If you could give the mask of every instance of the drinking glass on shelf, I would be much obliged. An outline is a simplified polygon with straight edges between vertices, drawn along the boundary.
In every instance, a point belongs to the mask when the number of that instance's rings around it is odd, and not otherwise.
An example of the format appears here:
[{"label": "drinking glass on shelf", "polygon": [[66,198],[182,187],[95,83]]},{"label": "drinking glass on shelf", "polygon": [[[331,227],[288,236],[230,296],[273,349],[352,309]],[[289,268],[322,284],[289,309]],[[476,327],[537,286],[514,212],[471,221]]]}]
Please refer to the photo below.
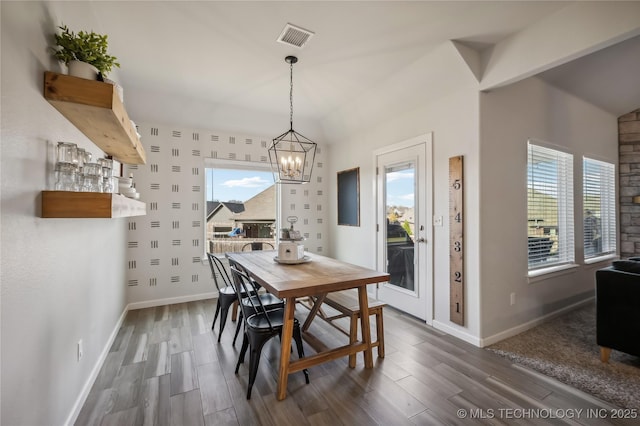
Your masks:
[{"label": "drinking glass on shelf", "polygon": [[70,163],[66,163],[56,163],[56,180],[55,189],[61,191],[78,191],[77,178],[77,169],[75,165]]},{"label": "drinking glass on shelf", "polygon": [[112,159],[104,158],[98,158],[96,162],[100,164],[104,168],[108,168],[111,170],[113,167],[113,161]]},{"label": "drinking glass on shelf", "polygon": [[83,178],[83,184],[81,190],[83,192],[103,192],[102,176],[86,175]]},{"label": "drinking glass on shelf", "polygon": [[102,178],[103,174],[103,170],[101,165],[98,163],[85,163],[84,165],[83,172],[85,176],[97,176],[101,178]]},{"label": "drinking glass on shelf", "polygon": [[85,149],[81,148],[77,148],[77,165],[80,171],[83,169],[85,161],[85,157],[86,153]]},{"label": "drinking glass on shelf", "polygon": [[107,177],[112,177],[112,172],[111,168],[102,166],[102,176],[106,178]]},{"label": "drinking glass on shelf", "polygon": [[91,163],[92,159],[92,156],[91,152],[85,150],[84,153],[84,159],[83,163]]},{"label": "drinking glass on shelf", "polygon": [[[102,192],[107,193],[113,193],[114,191],[114,180],[116,179],[110,176],[106,175],[104,176],[103,177],[103,183]],[[102,169],[105,170],[105,168]]]},{"label": "drinking glass on shelf", "polygon": [[65,142],[58,142],[56,150],[57,150],[57,163],[65,163],[74,164],[78,162],[78,156],[77,145],[73,143]]}]

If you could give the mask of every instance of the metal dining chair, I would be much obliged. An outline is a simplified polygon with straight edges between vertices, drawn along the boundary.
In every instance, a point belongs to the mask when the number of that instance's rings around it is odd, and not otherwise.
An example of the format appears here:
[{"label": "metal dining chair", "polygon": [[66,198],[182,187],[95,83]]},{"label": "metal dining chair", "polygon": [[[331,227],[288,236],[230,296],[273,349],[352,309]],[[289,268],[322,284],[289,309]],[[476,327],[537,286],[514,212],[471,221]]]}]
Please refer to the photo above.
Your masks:
[{"label": "metal dining chair", "polygon": [[[242,316],[251,315],[253,312],[251,303],[256,304],[258,303],[254,298],[260,298],[259,302],[260,303],[268,310],[284,307],[284,301],[281,299],[267,292],[259,293],[260,287],[258,283],[250,277],[246,270],[241,265],[237,264],[230,259],[229,260],[230,266],[242,272],[250,280],[251,286],[251,290],[255,292],[255,296],[246,297],[239,301],[239,305],[241,309],[240,314]],[[232,345],[235,346],[236,341],[244,321],[237,321],[236,329]],[[254,300],[248,300],[253,297]],[[233,279],[236,279],[234,275]]]},{"label": "metal dining chair", "polygon": [[[249,376],[247,399],[250,399],[252,388],[256,378],[262,349],[265,343],[273,337],[281,335],[284,323],[284,307],[272,309],[266,309],[259,297],[248,298],[249,305],[243,316],[245,325],[243,342],[235,372],[237,375],[240,367],[244,360],[248,348],[250,351]],[[239,297],[242,292],[249,292],[252,288],[252,280],[243,272],[231,265],[231,271],[234,278],[233,285]],[[294,318],[293,338],[296,343],[299,358],[303,358],[304,354],[299,321]],[[308,370],[304,368],[305,381],[309,385],[309,377]]]},{"label": "metal dining chair", "polygon": [[[231,284],[231,279],[225,267],[220,259],[211,253],[207,253],[208,260],[210,265],[215,285],[218,291],[218,299],[212,325],[212,330],[214,329],[217,318],[220,314],[220,323],[218,337],[218,342],[220,342],[222,333],[226,324],[229,308],[237,301],[239,296],[236,293],[234,288]],[[241,297],[246,297],[247,293],[242,293]]]}]

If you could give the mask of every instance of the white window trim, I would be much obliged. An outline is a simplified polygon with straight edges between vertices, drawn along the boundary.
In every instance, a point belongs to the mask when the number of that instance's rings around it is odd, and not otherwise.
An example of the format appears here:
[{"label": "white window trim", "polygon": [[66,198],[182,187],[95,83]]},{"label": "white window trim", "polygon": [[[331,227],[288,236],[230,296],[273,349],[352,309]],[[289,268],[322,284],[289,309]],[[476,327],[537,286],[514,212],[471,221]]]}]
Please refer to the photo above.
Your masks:
[{"label": "white window trim", "polygon": [[607,254],[600,256],[595,257],[587,258],[584,260],[584,264],[588,265],[607,261],[613,260],[618,258],[619,256],[617,254],[613,253],[611,254]]},{"label": "white window trim", "polygon": [[545,280],[559,276],[567,274],[576,272],[580,265],[573,263],[558,265],[529,271],[527,278],[528,278],[528,283],[532,283]]}]

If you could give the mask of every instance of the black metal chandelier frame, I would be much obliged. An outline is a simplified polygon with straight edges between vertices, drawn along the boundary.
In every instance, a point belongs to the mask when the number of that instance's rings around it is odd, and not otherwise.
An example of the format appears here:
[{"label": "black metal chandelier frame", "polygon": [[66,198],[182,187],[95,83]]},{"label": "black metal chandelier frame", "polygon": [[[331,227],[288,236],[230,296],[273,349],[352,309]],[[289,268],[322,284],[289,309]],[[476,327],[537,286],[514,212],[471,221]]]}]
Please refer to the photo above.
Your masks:
[{"label": "black metal chandelier frame", "polygon": [[268,150],[269,158],[274,176],[275,181],[279,183],[307,183],[310,181],[314,163],[317,144],[293,129],[293,65],[299,60],[294,56],[286,56],[285,61],[290,64],[290,129],[273,139],[273,143]]}]

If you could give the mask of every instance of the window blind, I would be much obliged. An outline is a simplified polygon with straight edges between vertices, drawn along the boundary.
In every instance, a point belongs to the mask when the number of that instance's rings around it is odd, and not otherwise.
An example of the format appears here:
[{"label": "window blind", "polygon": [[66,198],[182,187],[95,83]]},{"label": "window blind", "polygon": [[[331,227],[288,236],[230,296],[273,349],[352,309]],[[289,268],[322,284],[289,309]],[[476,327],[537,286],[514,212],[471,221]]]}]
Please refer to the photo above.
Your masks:
[{"label": "window blind", "polygon": [[529,141],[528,146],[528,267],[532,270],[565,264],[573,263],[575,258],[574,237],[573,193],[573,155],[535,144]]},{"label": "window blind", "polygon": [[615,176],[615,165],[613,164],[583,157],[583,205],[584,209],[583,224],[584,259],[615,253],[617,244],[616,221]]}]

